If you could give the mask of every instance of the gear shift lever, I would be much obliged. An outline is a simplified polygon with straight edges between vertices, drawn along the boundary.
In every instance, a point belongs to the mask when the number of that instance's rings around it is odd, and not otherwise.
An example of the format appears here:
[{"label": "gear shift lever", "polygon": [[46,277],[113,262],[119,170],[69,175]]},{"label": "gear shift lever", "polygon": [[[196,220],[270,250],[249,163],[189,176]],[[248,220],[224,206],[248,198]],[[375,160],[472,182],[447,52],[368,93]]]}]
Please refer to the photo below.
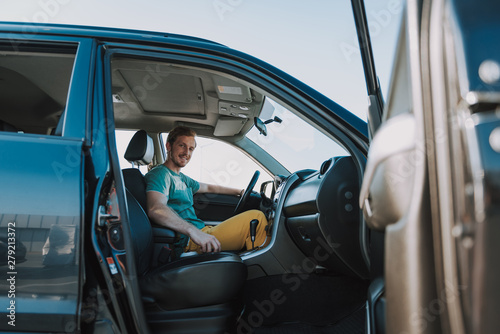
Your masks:
[{"label": "gear shift lever", "polygon": [[252,251],[254,248],[254,243],[256,236],[256,230],[258,223],[259,225],[259,220],[255,219],[253,219],[250,223],[250,235],[252,243]]}]

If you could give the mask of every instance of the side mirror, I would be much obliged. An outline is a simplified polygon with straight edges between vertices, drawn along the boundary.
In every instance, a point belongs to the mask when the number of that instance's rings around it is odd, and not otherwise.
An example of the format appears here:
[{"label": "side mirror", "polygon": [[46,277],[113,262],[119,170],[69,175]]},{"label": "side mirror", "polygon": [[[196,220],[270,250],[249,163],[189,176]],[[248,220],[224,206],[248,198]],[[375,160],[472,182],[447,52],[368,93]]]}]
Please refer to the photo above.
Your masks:
[{"label": "side mirror", "polygon": [[272,181],[267,181],[262,183],[261,186],[260,191],[261,195],[263,194],[268,198],[273,198],[274,196],[274,181],[270,180]]},{"label": "side mirror", "polygon": [[389,120],[378,129],[371,143],[366,166],[364,178],[360,193],[360,206],[369,227],[378,230],[383,230],[389,225],[395,223],[405,215],[410,202],[416,170],[420,166],[415,163],[425,164],[415,157],[419,156],[424,159],[422,151],[417,151],[416,142],[416,126],[414,116],[408,113],[396,116]]}]

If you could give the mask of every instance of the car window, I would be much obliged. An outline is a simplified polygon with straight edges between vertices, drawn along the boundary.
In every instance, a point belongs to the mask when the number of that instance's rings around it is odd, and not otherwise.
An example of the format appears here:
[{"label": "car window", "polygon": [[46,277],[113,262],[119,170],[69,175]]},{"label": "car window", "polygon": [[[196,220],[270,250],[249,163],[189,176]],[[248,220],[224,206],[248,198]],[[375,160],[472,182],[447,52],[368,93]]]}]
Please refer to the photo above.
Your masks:
[{"label": "car window", "polygon": [[280,104],[267,97],[264,108],[267,111],[260,116],[264,122],[278,116],[282,123],[274,121],[266,125],[267,134],[265,137],[255,126],[248,132],[247,137],[266,151],[285,167],[288,171],[293,172],[304,169],[318,169],[324,161],[332,157],[349,155],[344,148],[327,136]]},{"label": "car window", "polygon": [[[236,148],[224,142],[205,137],[197,136],[196,139],[197,146],[188,165],[181,172],[200,182],[220,185],[237,188],[246,188],[252,176],[257,169],[260,173],[259,179],[254,190],[258,191],[262,183],[273,180],[272,175],[261,167],[252,159]],[[162,139],[164,146],[168,134],[164,132]]]},{"label": "car window", "polygon": [[46,135],[62,135],[65,108],[67,103],[70,81],[73,70],[77,48],[76,44],[61,44],[56,46],[42,45],[37,43],[13,42],[4,42],[0,41],[0,131],[19,133],[28,133]]}]

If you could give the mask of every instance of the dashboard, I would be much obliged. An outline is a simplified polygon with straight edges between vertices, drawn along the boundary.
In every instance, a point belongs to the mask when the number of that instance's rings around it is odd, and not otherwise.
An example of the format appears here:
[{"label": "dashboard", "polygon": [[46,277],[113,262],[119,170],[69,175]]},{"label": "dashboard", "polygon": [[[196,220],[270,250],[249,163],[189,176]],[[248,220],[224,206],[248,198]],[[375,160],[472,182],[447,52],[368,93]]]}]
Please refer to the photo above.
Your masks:
[{"label": "dashboard", "polygon": [[365,226],[360,216],[359,201],[360,182],[356,165],[350,156],[331,158],[324,162],[319,170],[304,170],[296,172],[286,178],[277,175],[275,182],[275,191],[272,200],[273,221],[272,230],[272,239],[267,247],[252,255],[243,258],[247,265],[257,265],[262,274],[271,274],[281,270],[275,267],[282,267],[282,273],[304,270],[304,262],[314,270],[365,278],[369,275],[368,266],[363,255],[362,238]]}]

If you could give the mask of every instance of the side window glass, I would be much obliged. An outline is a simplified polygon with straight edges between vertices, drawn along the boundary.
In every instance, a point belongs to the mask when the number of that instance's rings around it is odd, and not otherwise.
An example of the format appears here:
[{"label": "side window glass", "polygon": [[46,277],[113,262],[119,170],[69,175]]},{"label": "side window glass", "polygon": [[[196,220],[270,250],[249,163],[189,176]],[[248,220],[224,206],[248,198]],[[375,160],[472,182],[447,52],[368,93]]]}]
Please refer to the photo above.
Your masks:
[{"label": "side window glass", "polygon": [[14,43],[0,41],[0,131],[18,133],[26,133],[44,135],[61,135],[68,93],[76,55],[77,45],[65,44],[54,46],[47,45],[22,43],[18,45]]},{"label": "side window glass", "polygon": [[[259,179],[254,190],[259,191],[261,184],[266,181],[270,181],[274,178],[253,160],[236,148],[224,142],[208,138],[197,136],[196,139],[197,146],[188,165],[181,172],[200,182],[238,188],[246,188],[251,178],[257,169],[260,173]],[[162,140],[164,146],[168,134],[162,134]]]}]

